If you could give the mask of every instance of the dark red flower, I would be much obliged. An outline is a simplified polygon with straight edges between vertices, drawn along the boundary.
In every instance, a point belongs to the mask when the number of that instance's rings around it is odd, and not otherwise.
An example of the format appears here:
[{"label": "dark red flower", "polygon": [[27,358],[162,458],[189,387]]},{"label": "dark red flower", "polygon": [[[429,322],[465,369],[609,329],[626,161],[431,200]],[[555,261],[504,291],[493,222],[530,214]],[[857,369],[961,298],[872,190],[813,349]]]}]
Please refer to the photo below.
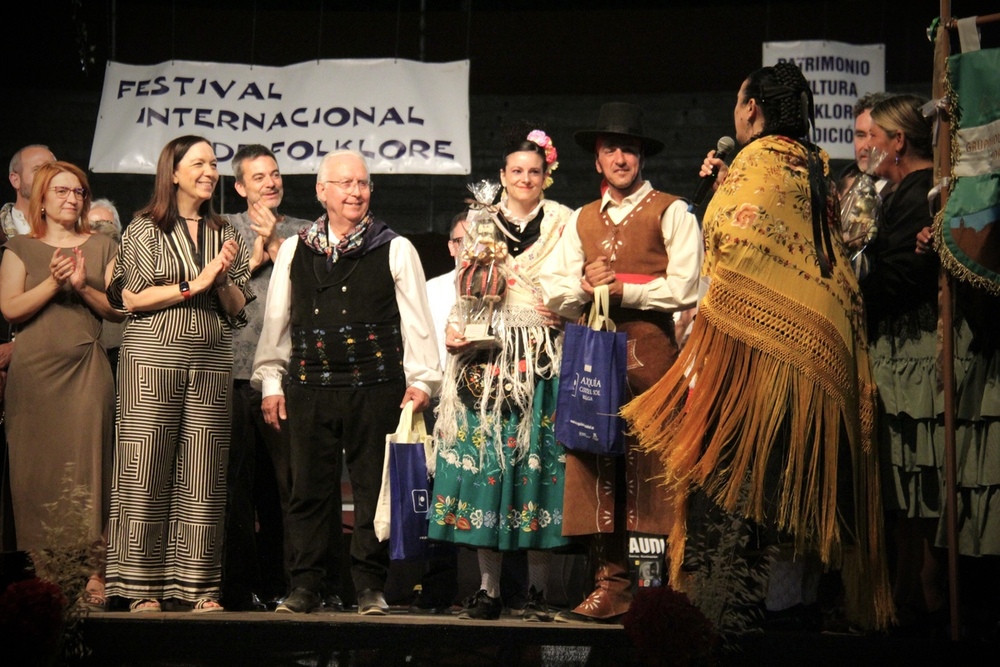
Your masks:
[{"label": "dark red flower", "polygon": [[623,619],[624,628],[631,641],[642,664],[652,667],[668,666],[690,667],[715,665],[720,640],[718,633],[711,621],[692,603],[686,595],[667,586],[639,589]]},{"label": "dark red flower", "polygon": [[0,625],[10,637],[17,637],[23,641],[25,646],[36,645],[47,649],[55,646],[59,639],[62,629],[64,611],[67,605],[67,601],[58,585],[36,578],[31,578],[11,583],[0,597]]}]

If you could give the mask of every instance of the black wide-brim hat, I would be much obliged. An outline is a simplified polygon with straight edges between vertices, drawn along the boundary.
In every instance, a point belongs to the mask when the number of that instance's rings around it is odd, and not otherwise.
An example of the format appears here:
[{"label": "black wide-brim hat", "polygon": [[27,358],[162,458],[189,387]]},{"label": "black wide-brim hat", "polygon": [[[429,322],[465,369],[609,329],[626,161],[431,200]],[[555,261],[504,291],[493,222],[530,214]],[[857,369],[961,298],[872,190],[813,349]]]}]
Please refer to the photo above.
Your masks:
[{"label": "black wide-brim hat", "polygon": [[597,138],[601,135],[618,135],[638,140],[641,144],[644,156],[649,157],[661,152],[665,146],[662,142],[645,135],[642,123],[643,112],[639,106],[630,103],[612,102],[601,106],[596,129],[579,131],[574,134],[574,139],[579,145],[590,153],[594,152]]}]

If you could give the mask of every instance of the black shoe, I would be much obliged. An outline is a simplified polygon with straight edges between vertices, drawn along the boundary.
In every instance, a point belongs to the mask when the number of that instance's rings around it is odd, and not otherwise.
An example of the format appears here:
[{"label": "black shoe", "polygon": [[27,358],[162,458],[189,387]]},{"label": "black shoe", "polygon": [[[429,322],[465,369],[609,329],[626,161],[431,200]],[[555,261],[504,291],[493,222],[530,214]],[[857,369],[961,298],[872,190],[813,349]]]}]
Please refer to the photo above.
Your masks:
[{"label": "black shoe", "polygon": [[408,608],[408,612],[412,614],[433,615],[446,614],[450,613],[451,603],[438,603],[427,596],[420,590],[413,601]]},{"label": "black shoe", "polygon": [[495,620],[499,618],[502,608],[502,604],[499,597],[490,597],[486,591],[481,589],[476,593],[463,601],[463,609],[458,615],[458,619],[469,620]]},{"label": "black shoe", "polygon": [[319,595],[315,592],[305,588],[295,588],[277,607],[275,611],[279,613],[307,613],[318,610],[321,606],[321,600]]},{"label": "black shoe", "polygon": [[330,612],[343,612],[345,608],[344,604],[341,599],[337,594],[330,594],[322,597],[322,605],[323,611]]},{"label": "black shoe", "polygon": [[266,606],[254,592],[249,592],[241,595],[237,595],[229,594],[225,595],[221,601],[223,605],[227,610],[244,612],[253,611],[267,611]]},{"label": "black shoe", "polygon": [[523,616],[528,599],[525,592],[518,592],[505,598],[501,598],[504,604],[502,612],[504,614],[517,617]]},{"label": "black shoe", "polygon": [[278,594],[279,595],[274,595],[264,600],[263,603],[266,611],[275,611],[277,607],[284,601],[285,597],[284,595]]},{"label": "black shoe", "polygon": [[531,585],[527,595],[527,600],[522,613],[523,620],[530,622],[547,622],[553,619],[548,612],[548,608],[542,591],[538,591]]},{"label": "black shoe", "polygon": [[387,615],[390,611],[382,591],[368,588],[361,591],[358,595],[358,613],[364,615]]}]

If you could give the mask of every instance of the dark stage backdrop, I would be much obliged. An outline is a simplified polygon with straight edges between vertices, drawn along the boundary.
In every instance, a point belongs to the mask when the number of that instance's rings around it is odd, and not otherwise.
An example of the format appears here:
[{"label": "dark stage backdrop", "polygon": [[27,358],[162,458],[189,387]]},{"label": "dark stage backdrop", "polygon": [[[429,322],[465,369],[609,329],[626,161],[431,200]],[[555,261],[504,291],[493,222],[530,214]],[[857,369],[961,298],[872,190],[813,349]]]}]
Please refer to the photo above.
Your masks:
[{"label": "dark stage backdrop", "polygon": [[[467,182],[496,177],[500,164],[499,129],[505,119],[528,118],[541,122],[557,144],[560,165],[548,196],[574,208],[597,197],[598,179],[591,157],[573,143],[573,131],[594,126],[600,104],[611,100],[634,101],[646,109],[647,132],[666,142],[666,151],[647,162],[644,173],[658,188],[687,197],[695,191],[699,162],[721,135],[732,134],[732,111],[741,79],[760,64],[762,42],[810,39],[886,44],[887,89],[930,95],[933,47],[925,33],[939,9],[937,0],[913,0],[902,12],[892,0],[743,0],[700,0],[591,2],[586,0],[491,1],[487,0],[368,0],[352,3],[324,0],[44,0],[19,4],[3,24],[9,63],[0,85],[3,113],[0,125],[0,161],[27,143],[47,143],[59,158],[87,166],[107,60],[133,64],[159,63],[172,58],[280,66],[317,58],[397,57],[437,62],[470,59],[470,128],[474,168],[470,176],[376,175],[372,210],[417,243],[429,277],[450,269],[445,237],[450,218],[461,209]],[[91,176],[95,195],[113,199],[126,219],[149,198],[151,176],[96,174]],[[284,211],[307,219],[320,215],[312,176],[287,176]],[[995,1],[953,2],[953,15],[966,16],[996,11]],[[229,176],[221,182],[219,207],[231,212],[240,205]],[[13,200],[9,186],[0,201]]]}]

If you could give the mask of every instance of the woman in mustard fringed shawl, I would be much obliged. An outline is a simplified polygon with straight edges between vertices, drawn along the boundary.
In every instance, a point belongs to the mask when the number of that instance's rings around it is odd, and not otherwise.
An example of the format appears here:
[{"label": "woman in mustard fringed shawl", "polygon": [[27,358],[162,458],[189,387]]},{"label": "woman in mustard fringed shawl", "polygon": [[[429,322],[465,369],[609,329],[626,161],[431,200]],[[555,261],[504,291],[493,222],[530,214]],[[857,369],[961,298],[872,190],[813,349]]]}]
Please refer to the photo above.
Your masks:
[{"label": "woman in mustard fringed shawl", "polygon": [[693,504],[723,511],[752,525],[761,547],[777,543],[790,544],[796,557],[814,554],[828,567],[842,570],[850,620],[863,628],[885,629],[894,617],[884,558],[877,452],[874,445],[875,393],[867,351],[864,314],[858,285],[838,235],[830,232],[837,223],[835,189],[831,188],[827,155],[807,140],[814,107],[809,85],[795,64],[783,63],[756,71],[743,82],[734,112],[737,139],[743,147],[728,170],[709,154],[703,174],[714,165],[723,167],[704,217],[706,252],[703,273],[709,285],[687,344],[669,373],[622,410],[643,448],[661,454],[667,471],[665,481],[675,492],[678,519],[670,536],[671,585],[697,597],[697,564],[705,556],[685,551],[686,542],[696,542],[704,514],[691,509]]}]

